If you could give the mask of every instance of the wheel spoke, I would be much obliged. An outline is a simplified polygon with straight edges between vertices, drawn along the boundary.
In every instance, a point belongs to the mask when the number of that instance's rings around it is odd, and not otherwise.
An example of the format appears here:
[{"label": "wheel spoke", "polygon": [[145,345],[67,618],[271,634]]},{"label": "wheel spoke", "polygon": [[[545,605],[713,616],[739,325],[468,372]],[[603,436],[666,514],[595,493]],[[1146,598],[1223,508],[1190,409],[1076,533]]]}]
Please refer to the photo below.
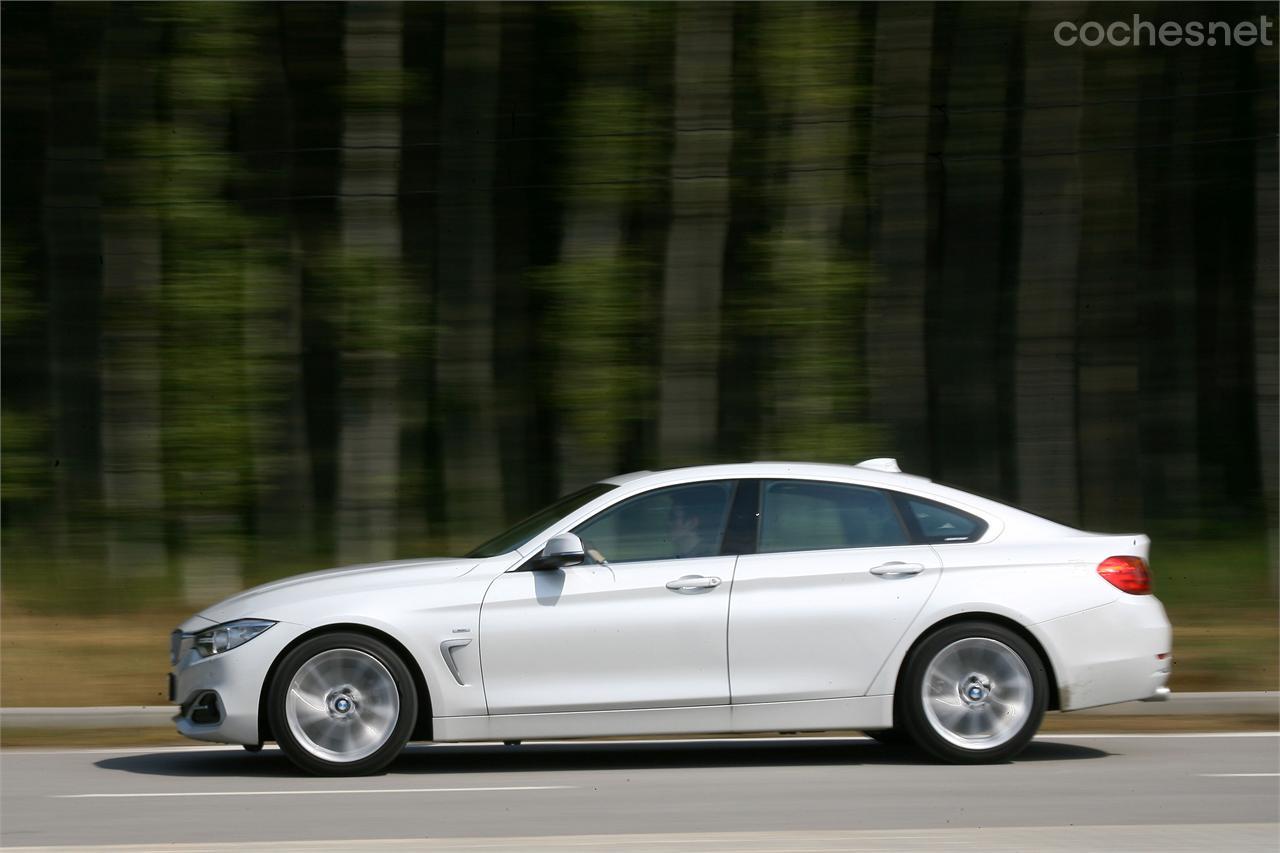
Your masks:
[{"label": "wheel spoke", "polygon": [[328,761],[354,762],[373,754],[389,740],[399,718],[399,694],[393,677],[380,660],[361,650],[344,648],[323,651],[302,664],[294,676],[285,704],[286,722],[298,744],[314,755]]},{"label": "wheel spoke", "polygon": [[960,655],[949,655],[936,661],[933,670],[939,678],[953,685],[963,677],[969,668]]},{"label": "wheel spoke", "polygon": [[936,700],[932,704],[933,710],[943,724],[948,728],[955,729],[960,719],[968,714],[967,709],[959,702],[954,703]]},{"label": "wheel spoke", "polygon": [[992,638],[971,637],[954,642],[940,650],[927,665],[921,688],[921,696],[927,721],[936,733],[951,744],[967,749],[989,749],[1008,741],[1023,729],[1030,714],[1032,689],[1031,675],[1024,660],[1010,647]]}]

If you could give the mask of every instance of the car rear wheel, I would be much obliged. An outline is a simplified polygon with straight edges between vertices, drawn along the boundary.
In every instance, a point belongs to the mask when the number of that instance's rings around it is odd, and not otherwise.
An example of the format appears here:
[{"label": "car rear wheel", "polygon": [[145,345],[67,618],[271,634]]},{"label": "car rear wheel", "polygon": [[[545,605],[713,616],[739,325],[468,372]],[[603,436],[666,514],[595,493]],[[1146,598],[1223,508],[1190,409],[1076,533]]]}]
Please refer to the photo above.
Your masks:
[{"label": "car rear wheel", "polygon": [[1021,751],[1036,733],[1047,707],[1048,677],[1043,661],[1031,646],[1017,633],[996,624],[975,621],[950,625],[933,634],[915,648],[908,659],[902,688],[897,699],[898,715],[914,742],[933,756],[952,763],[989,763],[1007,760]]},{"label": "car rear wheel", "polygon": [[270,690],[268,714],[278,743],[289,758],[302,769],[320,775],[369,775],[383,770],[401,752],[410,735],[417,716],[417,698],[412,676],[403,660],[384,643],[357,633],[335,633],[312,638],[291,651],[279,666]]}]

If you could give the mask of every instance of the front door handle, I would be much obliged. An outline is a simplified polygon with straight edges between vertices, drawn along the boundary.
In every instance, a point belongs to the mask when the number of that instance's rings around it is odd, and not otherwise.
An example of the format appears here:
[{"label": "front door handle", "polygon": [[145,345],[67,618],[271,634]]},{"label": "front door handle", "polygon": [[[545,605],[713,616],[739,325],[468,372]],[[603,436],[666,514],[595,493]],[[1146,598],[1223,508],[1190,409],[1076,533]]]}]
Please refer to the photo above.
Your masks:
[{"label": "front door handle", "polygon": [[692,576],[686,576],[666,583],[666,588],[679,592],[718,587],[722,582],[720,578],[716,577]]},{"label": "front door handle", "polygon": [[877,576],[886,577],[911,576],[921,573],[924,569],[923,564],[892,561],[877,566],[870,569],[870,573]]}]

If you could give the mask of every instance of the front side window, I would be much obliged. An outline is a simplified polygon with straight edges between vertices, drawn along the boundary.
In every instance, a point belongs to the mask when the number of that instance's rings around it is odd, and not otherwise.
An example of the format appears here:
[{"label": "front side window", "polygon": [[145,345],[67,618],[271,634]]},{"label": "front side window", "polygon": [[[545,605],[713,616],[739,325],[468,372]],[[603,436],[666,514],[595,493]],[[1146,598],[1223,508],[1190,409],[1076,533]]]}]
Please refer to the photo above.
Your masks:
[{"label": "front side window", "polygon": [[714,556],[719,554],[735,481],[726,480],[683,485],[655,490],[621,502],[582,524],[573,531],[582,539],[584,547],[609,563]]},{"label": "front side window", "polygon": [[892,503],[886,494],[876,489],[844,484],[808,481],[777,480],[764,483],[759,549],[761,553],[906,545],[911,541]]},{"label": "front side window", "polygon": [[563,497],[471,551],[466,556],[472,558],[487,558],[518,549],[557,520],[573,512],[598,497],[617,487],[606,483],[596,483]]}]

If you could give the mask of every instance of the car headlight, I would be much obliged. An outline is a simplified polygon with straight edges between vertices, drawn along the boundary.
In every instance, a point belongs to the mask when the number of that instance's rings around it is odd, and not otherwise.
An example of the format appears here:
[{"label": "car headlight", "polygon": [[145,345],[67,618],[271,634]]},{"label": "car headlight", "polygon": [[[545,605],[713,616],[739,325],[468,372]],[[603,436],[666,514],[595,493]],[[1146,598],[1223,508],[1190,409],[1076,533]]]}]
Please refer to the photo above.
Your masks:
[{"label": "car headlight", "polygon": [[273,621],[257,619],[242,619],[221,624],[197,633],[194,638],[194,648],[201,657],[207,657],[231,650],[253,639],[274,625]]}]

